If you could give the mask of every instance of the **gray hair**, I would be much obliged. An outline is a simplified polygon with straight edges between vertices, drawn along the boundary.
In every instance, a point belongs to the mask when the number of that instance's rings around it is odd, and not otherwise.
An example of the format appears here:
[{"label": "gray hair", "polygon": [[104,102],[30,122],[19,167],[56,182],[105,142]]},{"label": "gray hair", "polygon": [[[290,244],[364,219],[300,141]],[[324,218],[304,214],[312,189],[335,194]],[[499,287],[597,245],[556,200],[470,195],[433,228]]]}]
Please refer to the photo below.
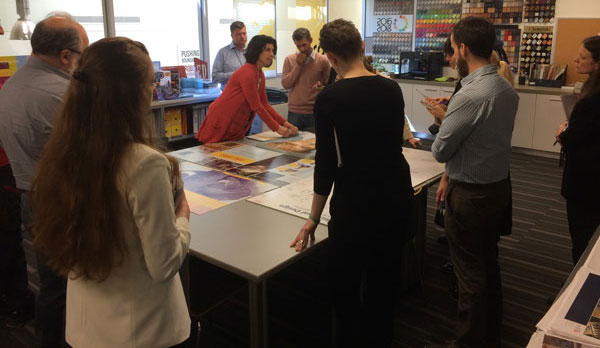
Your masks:
[{"label": "gray hair", "polygon": [[295,41],[299,41],[303,39],[309,40],[311,39],[311,35],[309,30],[305,28],[298,28],[293,32],[292,37],[292,39]]},{"label": "gray hair", "polygon": [[73,16],[69,13],[65,11],[55,11],[48,13],[45,17],[45,19],[52,17],[62,17],[67,19],[74,20]]},{"label": "gray hair", "polygon": [[235,30],[240,30],[244,28],[245,28],[245,24],[243,22],[239,21],[233,21],[230,26],[230,30],[231,34],[233,34]]},{"label": "gray hair", "polygon": [[61,27],[47,26],[46,23],[49,19],[54,17],[49,17],[39,22],[35,27],[31,39],[32,52],[35,54],[52,56],[57,55],[63,50],[66,49],[78,52],[80,51],[81,41],[80,35],[75,26]]}]

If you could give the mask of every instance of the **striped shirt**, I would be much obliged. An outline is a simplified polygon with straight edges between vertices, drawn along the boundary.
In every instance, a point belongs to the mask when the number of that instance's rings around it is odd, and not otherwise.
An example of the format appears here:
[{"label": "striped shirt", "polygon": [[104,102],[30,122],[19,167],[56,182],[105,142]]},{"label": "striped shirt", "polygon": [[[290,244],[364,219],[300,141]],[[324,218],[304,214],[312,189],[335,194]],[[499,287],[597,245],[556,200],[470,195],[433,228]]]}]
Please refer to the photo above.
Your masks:
[{"label": "striped shirt", "polygon": [[437,162],[446,163],[446,171],[449,178],[453,180],[467,183],[482,184],[494,183],[507,178],[509,170],[509,159],[511,151],[511,139],[519,98],[512,86],[502,77],[498,74],[496,65],[486,65],[471,73],[461,81],[463,87],[452,97],[438,134],[432,146],[432,153]]}]

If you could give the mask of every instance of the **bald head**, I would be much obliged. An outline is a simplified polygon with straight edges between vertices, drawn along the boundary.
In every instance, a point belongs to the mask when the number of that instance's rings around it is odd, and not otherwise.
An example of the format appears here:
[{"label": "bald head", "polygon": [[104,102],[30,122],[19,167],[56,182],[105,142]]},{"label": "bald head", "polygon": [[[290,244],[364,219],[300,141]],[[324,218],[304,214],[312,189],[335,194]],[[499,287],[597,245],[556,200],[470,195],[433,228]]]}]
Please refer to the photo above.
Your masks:
[{"label": "bald head", "polygon": [[31,42],[33,55],[62,70],[71,74],[75,67],[81,53],[89,44],[87,34],[82,26],[71,19],[61,16],[53,16],[40,21],[36,26],[32,35]]},{"label": "bald head", "polygon": [[38,23],[35,28],[31,40],[32,50],[35,55],[55,56],[59,55],[62,50],[70,50],[74,52],[80,52],[88,46],[89,42],[86,32],[80,24],[70,19],[60,16],[54,16],[43,20]]}]

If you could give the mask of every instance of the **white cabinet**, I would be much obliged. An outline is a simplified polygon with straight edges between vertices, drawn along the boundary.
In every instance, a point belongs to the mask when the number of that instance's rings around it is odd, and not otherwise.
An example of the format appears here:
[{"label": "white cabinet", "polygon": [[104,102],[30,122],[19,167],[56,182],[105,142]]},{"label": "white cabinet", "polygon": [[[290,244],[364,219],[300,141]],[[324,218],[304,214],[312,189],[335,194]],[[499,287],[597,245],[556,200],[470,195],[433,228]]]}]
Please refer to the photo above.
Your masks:
[{"label": "white cabinet", "polygon": [[441,91],[440,96],[443,97],[450,97],[454,93],[455,87],[441,87]]},{"label": "white cabinet", "polygon": [[405,108],[404,106],[404,111],[407,116],[412,115],[412,105],[413,85],[410,84],[400,83],[399,84],[400,88],[401,88],[404,100]]},{"label": "white cabinet", "polygon": [[532,146],[533,149],[560,153],[560,145],[553,145],[555,138],[555,133],[558,125],[566,119],[560,96],[556,95],[537,94],[536,100],[534,128]]},{"label": "white cabinet", "polygon": [[518,93],[519,97],[519,103],[514,125],[511,144],[517,147],[528,148],[532,147],[534,129],[534,125],[536,106],[536,94],[526,93]]},{"label": "white cabinet", "polygon": [[435,98],[440,96],[440,86],[430,85],[418,85],[413,85],[412,102],[412,113],[408,116],[416,132],[428,133],[428,127],[435,122],[432,115],[420,101],[424,99],[424,96]]}]

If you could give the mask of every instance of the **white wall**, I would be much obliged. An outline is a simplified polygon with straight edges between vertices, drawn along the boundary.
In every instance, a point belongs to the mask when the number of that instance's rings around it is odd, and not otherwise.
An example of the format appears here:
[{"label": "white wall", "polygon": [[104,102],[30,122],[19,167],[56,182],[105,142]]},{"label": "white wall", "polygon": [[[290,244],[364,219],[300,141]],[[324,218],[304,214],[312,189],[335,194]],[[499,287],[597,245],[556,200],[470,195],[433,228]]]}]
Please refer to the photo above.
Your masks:
[{"label": "white wall", "polygon": [[600,17],[600,0],[556,0],[556,18],[596,18]]},{"label": "white wall", "polygon": [[343,18],[352,21],[362,35],[363,29],[363,0],[328,0],[328,21],[332,21],[339,18]]}]

